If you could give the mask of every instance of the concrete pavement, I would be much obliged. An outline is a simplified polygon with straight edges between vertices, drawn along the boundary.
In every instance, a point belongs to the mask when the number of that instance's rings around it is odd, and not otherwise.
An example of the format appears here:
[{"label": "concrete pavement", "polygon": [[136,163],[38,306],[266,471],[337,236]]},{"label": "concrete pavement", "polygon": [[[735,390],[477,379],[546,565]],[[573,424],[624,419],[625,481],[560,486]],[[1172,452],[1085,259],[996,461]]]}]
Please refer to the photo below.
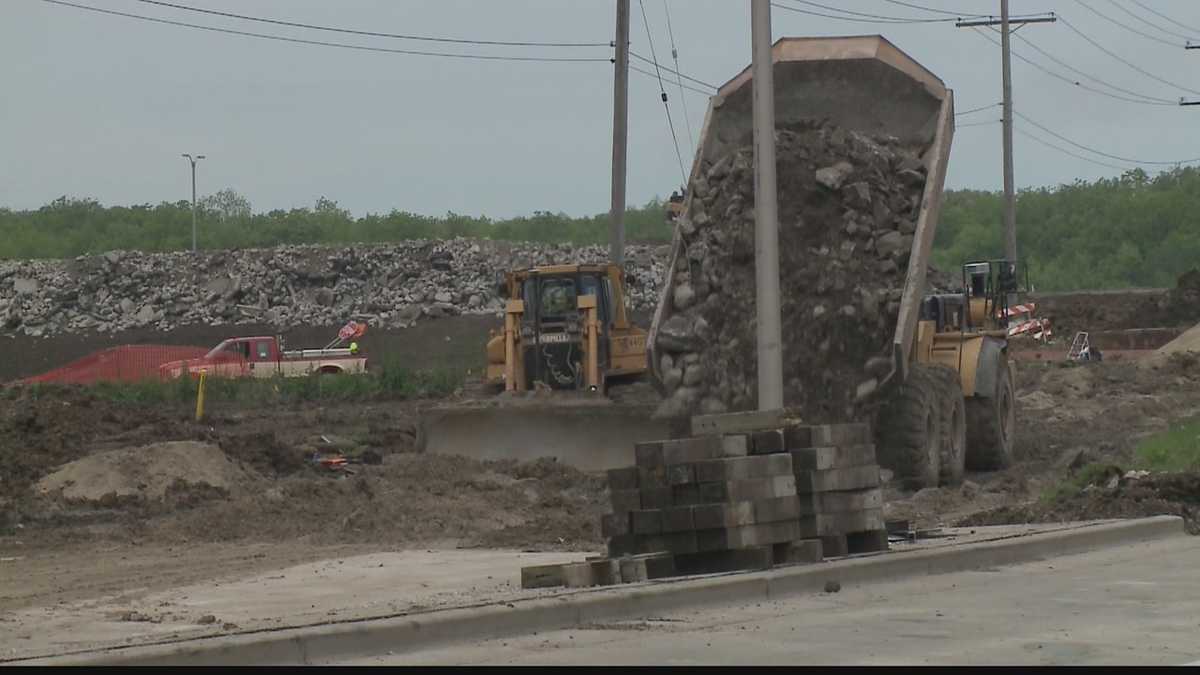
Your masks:
[{"label": "concrete pavement", "polygon": [[1200,538],[1176,537],[1005,567],[867,584],[847,584],[837,593],[795,595],[777,600],[700,608],[517,637],[460,643],[436,649],[345,662],[360,665],[372,664],[685,665],[718,664],[790,665],[884,665],[948,664],[1061,665],[1091,664],[1184,665],[1200,657]]}]

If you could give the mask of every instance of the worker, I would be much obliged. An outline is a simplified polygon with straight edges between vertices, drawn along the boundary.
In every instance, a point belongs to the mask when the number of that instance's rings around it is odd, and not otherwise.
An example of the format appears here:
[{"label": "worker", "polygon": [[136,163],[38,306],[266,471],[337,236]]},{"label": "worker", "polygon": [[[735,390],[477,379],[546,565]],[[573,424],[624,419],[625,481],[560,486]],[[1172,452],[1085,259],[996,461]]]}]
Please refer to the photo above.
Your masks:
[{"label": "worker", "polygon": [[351,355],[356,355],[358,352],[358,346],[357,342],[351,342],[349,346],[349,350]]}]

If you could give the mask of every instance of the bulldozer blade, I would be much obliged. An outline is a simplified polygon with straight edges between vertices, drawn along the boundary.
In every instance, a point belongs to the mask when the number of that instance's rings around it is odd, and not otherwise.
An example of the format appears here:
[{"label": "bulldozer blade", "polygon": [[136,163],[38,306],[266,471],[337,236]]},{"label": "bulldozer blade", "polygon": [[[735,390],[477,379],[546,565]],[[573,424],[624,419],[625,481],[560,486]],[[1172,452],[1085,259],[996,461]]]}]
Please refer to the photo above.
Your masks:
[{"label": "bulldozer blade", "polygon": [[529,461],[549,457],[580,470],[592,472],[634,465],[634,444],[670,438],[670,426],[667,420],[653,419],[649,407],[605,404],[585,405],[555,405],[551,403],[532,406],[506,406],[488,405],[433,408],[420,415],[417,441],[418,451],[434,454],[458,455],[480,460],[510,460]]}]

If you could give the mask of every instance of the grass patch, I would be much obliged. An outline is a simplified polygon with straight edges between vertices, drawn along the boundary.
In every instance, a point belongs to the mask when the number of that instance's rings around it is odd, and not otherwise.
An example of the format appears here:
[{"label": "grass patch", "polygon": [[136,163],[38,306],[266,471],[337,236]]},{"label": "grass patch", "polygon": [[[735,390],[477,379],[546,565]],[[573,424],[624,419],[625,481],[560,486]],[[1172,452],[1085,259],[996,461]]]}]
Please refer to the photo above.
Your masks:
[{"label": "grass patch", "polygon": [[1040,497],[1043,502],[1054,503],[1068,499],[1077,495],[1089,485],[1103,482],[1113,468],[1111,464],[1091,463],[1081,468],[1078,472],[1059,483],[1045,490]]},{"label": "grass patch", "polygon": [[1200,417],[1174,424],[1166,431],[1145,440],[1134,450],[1136,468],[1154,471],[1186,471],[1200,468]]}]

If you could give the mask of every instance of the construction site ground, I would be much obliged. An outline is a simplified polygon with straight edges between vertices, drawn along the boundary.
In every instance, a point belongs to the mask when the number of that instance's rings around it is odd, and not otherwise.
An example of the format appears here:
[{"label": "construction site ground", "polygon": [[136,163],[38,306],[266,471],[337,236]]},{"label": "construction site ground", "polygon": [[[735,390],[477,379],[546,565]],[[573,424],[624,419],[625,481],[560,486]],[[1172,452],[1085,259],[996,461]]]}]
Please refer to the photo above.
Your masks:
[{"label": "construction site ground", "polygon": [[[0,485],[0,642],[12,650],[0,658],[59,650],[79,642],[75,626],[95,622],[98,642],[238,630],[297,615],[306,621],[323,612],[369,611],[504,597],[521,565],[570,560],[602,550],[598,519],[608,505],[604,480],[549,461],[484,463],[455,457],[416,454],[414,437],[418,401],[377,400],[261,408],[215,401],[204,423],[195,423],[186,404],[115,403],[78,388],[38,393],[10,392],[0,399],[0,462],[5,468]],[[1195,527],[1200,475],[1184,474],[1080,491],[1049,501],[1042,496],[1091,464],[1131,468],[1138,441],[1200,413],[1200,360],[1186,356],[1068,366],[1062,362],[1021,362],[1018,369],[1017,463],[1006,471],[970,475],[962,486],[909,493],[886,487],[887,519],[908,519],[921,528],[1120,518],[1168,513],[1183,515]],[[264,601],[264,612],[208,611],[194,589],[233,594],[258,582],[273,597],[292,595],[303,576],[302,586],[321,598],[304,614]],[[390,576],[370,577],[364,564],[414,579],[412,568],[447,573],[446,559],[463,565],[461,579],[450,585],[397,586]],[[191,441],[220,452],[196,453],[194,462],[157,466],[141,447],[168,441]],[[380,579],[396,591],[348,597],[334,567],[359,566],[363,580]],[[311,453],[335,448],[365,459],[348,476],[310,463]],[[76,492],[73,500],[40,492],[54,472]],[[459,328],[449,320],[422,341],[431,351]]]}]

